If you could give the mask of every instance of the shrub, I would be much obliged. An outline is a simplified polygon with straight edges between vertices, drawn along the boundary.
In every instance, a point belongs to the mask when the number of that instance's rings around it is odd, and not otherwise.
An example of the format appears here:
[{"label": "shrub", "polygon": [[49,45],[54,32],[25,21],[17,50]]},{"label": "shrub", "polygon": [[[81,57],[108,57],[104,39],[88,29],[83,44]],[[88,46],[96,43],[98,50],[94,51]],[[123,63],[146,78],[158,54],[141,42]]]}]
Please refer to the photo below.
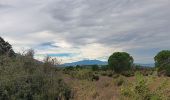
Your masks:
[{"label": "shrub", "polygon": [[103,76],[107,76],[107,71],[102,71],[99,73]]},{"label": "shrub", "polygon": [[99,66],[97,65],[92,65],[92,71],[98,71],[99,70]]},{"label": "shrub", "polygon": [[166,88],[165,85],[166,82],[161,84],[160,86],[153,91],[150,91],[149,88],[150,79],[148,78],[144,78],[144,77],[141,73],[137,72],[135,75],[136,79],[133,83],[129,83],[122,86],[121,89],[121,95],[123,96],[121,96],[124,100],[125,98],[129,100],[129,99],[132,100],[168,100],[168,98],[169,97],[165,96],[164,92],[165,94],[164,88]]},{"label": "shrub", "polygon": [[75,68],[78,70],[83,69],[82,66],[78,65],[77,64]]},{"label": "shrub", "polygon": [[114,73],[113,71],[101,71],[100,74],[102,76],[106,76],[111,77],[115,74]]},{"label": "shrub", "polygon": [[134,72],[132,71],[125,71],[121,73],[123,76],[129,77],[134,76]]},{"label": "shrub", "polygon": [[108,69],[108,65],[103,65],[99,68],[103,71],[107,71]]},{"label": "shrub", "polygon": [[108,77],[112,77],[114,73],[111,71],[107,71],[107,75]]},{"label": "shrub", "polygon": [[93,82],[93,80],[98,81],[99,80],[99,76],[98,75],[94,75],[93,73],[92,80]]},{"label": "shrub", "polygon": [[[71,97],[71,91],[70,87],[62,80],[58,78],[61,77],[61,76],[56,69],[57,69],[56,66],[51,63],[46,64],[40,63],[29,57],[27,56],[29,55],[20,55],[15,58],[11,58],[4,56],[0,56],[4,61],[4,62],[0,67],[0,100],[57,100],[69,100]],[[48,71],[43,71],[45,70],[44,67],[47,67],[48,65]],[[49,60],[48,60],[50,62],[54,62]]]},{"label": "shrub", "polygon": [[125,78],[121,76],[117,78],[116,78],[114,82],[114,83],[116,86],[120,86],[124,84],[125,82]]},{"label": "shrub", "polygon": [[83,69],[81,70],[76,70],[71,72],[70,75],[74,78],[82,80],[92,80],[93,76],[93,74],[91,70],[87,69]]}]

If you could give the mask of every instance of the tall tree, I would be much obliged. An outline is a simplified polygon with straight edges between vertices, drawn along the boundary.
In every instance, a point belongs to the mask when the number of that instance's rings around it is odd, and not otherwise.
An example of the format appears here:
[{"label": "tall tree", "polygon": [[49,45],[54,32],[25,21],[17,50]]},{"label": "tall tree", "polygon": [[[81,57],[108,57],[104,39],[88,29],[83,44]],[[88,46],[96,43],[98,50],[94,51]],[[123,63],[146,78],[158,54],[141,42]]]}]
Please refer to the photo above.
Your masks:
[{"label": "tall tree", "polygon": [[123,52],[116,52],[114,53],[110,56],[108,60],[109,68],[113,70],[118,73],[120,73],[124,71],[130,70],[132,67],[133,61],[133,57],[128,54],[129,53]]},{"label": "tall tree", "polygon": [[12,46],[1,37],[0,38],[0,57],[2,55],[6,55],[10,57],[15,56],[15,52],[13,51]]},{"label": "tall tree", "polygon": [[157,54],[154,58],[155,62],[155,65],[158,69],[158,74],[161,75],[163,74],[164,75],[170,76],[170,50],[163,50]]}]

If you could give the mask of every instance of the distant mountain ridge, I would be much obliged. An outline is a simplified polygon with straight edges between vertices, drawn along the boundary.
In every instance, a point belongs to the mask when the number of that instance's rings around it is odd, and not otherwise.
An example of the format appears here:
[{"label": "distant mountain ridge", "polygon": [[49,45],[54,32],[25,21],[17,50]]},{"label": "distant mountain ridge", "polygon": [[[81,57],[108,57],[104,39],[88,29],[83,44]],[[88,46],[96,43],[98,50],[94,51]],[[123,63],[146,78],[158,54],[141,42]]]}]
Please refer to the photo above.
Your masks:
[{"label": "distant mountain ridge", "polygon": [[70,66],[83,65],[107,65],[108,63],[104,61],[96,60],[82,60],[80,61],[69,63],[62,64],[65,66]]},{"label": "distant mountain ridge", "polygon": [[135,65],[138,65],[146,67],[155,67],[155,64],[154,63],[146,64],[135,63]]},{"label": "distant mountain ridge", "polygon": [[[82,60],[80,61],[69,63],[62,64],[65,66],[70,66],[83,65],[106,65],[109,63],[107,61],[93,60]],[[139,63],[135,63],[135,65],[139,65],[145,67],[154,67],[155,66],[154,63],[144,64]]]}]

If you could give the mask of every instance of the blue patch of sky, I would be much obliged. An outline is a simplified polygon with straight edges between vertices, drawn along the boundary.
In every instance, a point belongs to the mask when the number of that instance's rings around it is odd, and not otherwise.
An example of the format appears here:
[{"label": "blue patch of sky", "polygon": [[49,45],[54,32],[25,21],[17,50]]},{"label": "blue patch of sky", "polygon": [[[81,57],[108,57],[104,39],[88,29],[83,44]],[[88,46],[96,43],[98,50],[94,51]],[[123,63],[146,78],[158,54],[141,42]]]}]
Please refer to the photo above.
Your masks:
[{"label": "blue patch of sky", "polygon": [[135,63],[154,63],[154,58],[158,52],[162,50],[163,49],[157,48],[136,48],[138,49],[128,50],[126,51],[131,54],[134,58]]},{"label": "blue patch of sky", "polygon": [[158,52],[162,50],[163,49],[155,48],[137,48],[139,49],[128,50],[129,53],[131,53],[139,55],[139,54],[146,55],[155,56]]},{"label": "blue patch of sky", "polygon": [[60,46],[52,45],[56,42],[47,42],[40,44],[35,48],[40,49],[45,49],[54,48],[58,48]]},{"label": "blue patch of sky", "polygon": [[54,57],[72,57],[77,55],[78,54],[68,53],[58,53],[54,54],[47,54],[47,56]]}]

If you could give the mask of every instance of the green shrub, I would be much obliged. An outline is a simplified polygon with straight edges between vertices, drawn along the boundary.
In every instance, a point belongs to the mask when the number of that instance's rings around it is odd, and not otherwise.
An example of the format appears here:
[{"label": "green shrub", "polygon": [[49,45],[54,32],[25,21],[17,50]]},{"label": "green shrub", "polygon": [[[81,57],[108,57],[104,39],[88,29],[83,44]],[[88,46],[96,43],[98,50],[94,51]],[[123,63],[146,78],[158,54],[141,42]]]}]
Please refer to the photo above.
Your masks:
[{"label": "green shrub", "polygon": [[98,71],[99,70],[99,66],[97,65],[92,65],[92,71]]},{"label": "green shrub", "polygon": [[149,88],[149,84],[151,80],[152,79],[147,78],[143,78],[145,77],[140,73],[138,71],[135,75],[136,79],[135,82],[130,83],[126,84],[121,87],[121,94],[123,99],[127,98],[125,99],[136,100],[168,100],[168,97],[164,95],[165,91],[164,90],[166,84],[166,80],[165,83],[163,83],[157,88],[153,91],[150,91]]},{"label": "green shrub", "polygon": [[74,78],[82,80],[92,80],[93,74],[91,70],[89,69],[83,69],[81,70],[77,70],[70,72],[70,75]]},{"label": "green shrub", "polygon": [[170,78],[170,64],[167,65],[162,67],[159,67],[158,70],[158,76],[164,75],[165,76],[169,76]]},{"label": "green shrub", "polygon": [[[59,78],[61,76],[57,70],[56,66],[51,63],[40,63],[27,55],[21,55],[14,58],[10,58],[6,56],[0,56],[3,60],[3,64],[0,65],[0,100],[69,100],[71,97],[71,91],[70,87]],[[53,62],[53,60],[51,61],[48,62]]]},{"label": "green shrub", "polygon": [[99,68],[103,71],[107,71],[109,67],[107,66],[109,65],[103,65]]},{"label": "green shrub", "polygon": [[129,77],[134,76],[134,72],[132,71],[125,71],[121,73],[123,76]]}]

